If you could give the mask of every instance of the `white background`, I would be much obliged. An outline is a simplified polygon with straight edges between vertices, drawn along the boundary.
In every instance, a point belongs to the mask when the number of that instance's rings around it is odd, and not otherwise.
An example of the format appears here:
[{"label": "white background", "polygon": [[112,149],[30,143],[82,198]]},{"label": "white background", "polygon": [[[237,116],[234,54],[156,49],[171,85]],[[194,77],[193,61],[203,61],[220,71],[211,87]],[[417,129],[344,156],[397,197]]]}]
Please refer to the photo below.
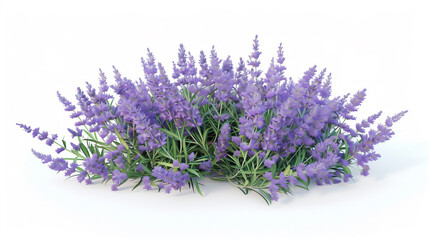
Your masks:
[{"label": "white background", "polygon": [[[1,150],[0,155],[0,239],[141,239],[174,237],[180,239],[229,239],[233,237],[293,239],[389,239],[396,238],[421,239],[429,224],[428,143],[428,27],[427,6],[418,1],[296,1],[292,4],[285,1],[217,1],[0,1]],[[248,57],[254,34],[259,34],[264,68],[273,56],[280,42],[284,43],[288,77],[299,78],[304,71],[315,64],[333,73],[333,93],[339,95],[367,88],[368,96],[358,117],[365,117],[380,110],[389,116],[407,108],[409,112],[394,128],[396,134],[392,140],[377,147],[383,158],[371,164],[370,176],[364,177],[357,173],[354,182],[320,187],[312,186],[309,192],[297,189],[294,196],[285,196],[269,207],[256,193],[246,196],[228,184],[206,182],[203,198],[188,189],[168,195],[154,191],[130,190],[131,185],[122,186],[118,192],[110,192],[110,185],[99,184],[87,185],[78,183],[75,179],[65,180],[63,174],[56,174],[32,155],[31,147],[44,152],[53,151],[15,126],[17,121],[69,137],[65,130],[72,124],[56,97],[57,89],[73,100],[76,87],[98,82],[98,68],[103,68],[112,84],[112,64],[124,75],[134,80],[143,77],[140,59],[149,47],[170,72],[171,61],[177,59],[177,50],[180,42],[196,56],[200,50],[209,51],[214,44],[221,58],[231,55],[235,63],[239,57]]]}]

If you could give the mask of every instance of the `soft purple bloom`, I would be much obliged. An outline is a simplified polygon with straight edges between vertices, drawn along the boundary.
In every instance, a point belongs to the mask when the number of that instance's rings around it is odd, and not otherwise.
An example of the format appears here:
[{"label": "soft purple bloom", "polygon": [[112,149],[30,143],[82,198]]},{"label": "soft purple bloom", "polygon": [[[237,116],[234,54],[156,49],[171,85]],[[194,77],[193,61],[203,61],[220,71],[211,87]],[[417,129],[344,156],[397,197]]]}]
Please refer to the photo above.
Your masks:
[{"label": "soft purple bloom", "polygon": [[273,161],[270,159],[265,159],[264,162],[264,166],[268,167],[266,168],[271,168],[271,166],[275,164],[275,161]]},{"label": "soft purple bloom", "polygon": [[104,163],[105,163],[105,157],[99,157],[97,153],[96,153],[89,157],[84,160],[83,165],[88,173],[96,174],[101,176],[105,179],[108,179],[108,175],[109,171],[107,167]]},{"label": "soft purple bloom", "polygon": [[279,176],[278,183],[282,187],[285,189],[289,188],[288,187],[287,185],[287,181],[286,177],[282,171]]},{"label": "soft purple bloom", "polygon": [[124,168],[124,165],[125,161],[122,155],[119,155],[118,157],[113,160],[113,162],[117,164],[120,169]]},{"label": "soft purple bloom", "polygon": [[180,165],[178,160],[173,160],[173,165],[172,163],[173,167],[178,168]]},{"label": "soft purple bloom", "polygon": [[150,181],[150,177],[149,176],[145,176],[143,177],[144,189],[149,190],[151,190],[152,189]]},{"label": "soft purple bloom", "polygon": [[58,136],[57,134],[52,134],[50,139],[49,137],[46,141],[46,144],[49,146],[51,146],[58,137]]},{"label": "soft purple bloom", "polygon": [[76,151],[80,150],[80,144],[81,143],[75,144],[71,142],[70,143],[71,147],[72,145],[73,150],[77,150]]},{"label": "soft purple bloom", "polygon": [[240,151],[238,150],[234,151],[234,154],[233,155],[237,157],[241,156],[240,155]]},{"label": "soft purple bloom", "polygon": [[125,173],[120,172],[118,169],[115,169],[113,172],[112,177],[112,181],[117,185],[119,185],[123,183],[127,178],[127,174]]},{"label": "soft purple bloom", "polygon": [[77,178],[78,181],[81,182],[84,180],[87,175],[87,172],[85,171],[81,171],[83,172],[80,172]]},{"label": "soft purple bloom", "polygon": [[226,154],[227,148],[229,145],[230,136],[229,136],[231,128],[230,127],[228,123],[226,123],[222,126],[220,135],[218,137],[216,144],[215,143],[217,153],[216,156],[216,157],[218,161],[222,158],[226,157]]},{"label": "soft purple bloom", "polygon": [[105,128],[102,128],[99,132],[99,136],[104,139],[109,133],[109,130]]},{"label": "soft purple bloom", "polygon": [[361,175],[366,176],[370,175],[369,174],[369,169],[370,169],[368,165],[364,165],[363,169],[362,170]]},{"label": "soft purple bloom", "polygon": [[267,179],[268,181],[272,181],[273,180],[273,176],[272,172],[268,172],[268,171],[264,173],[263,177]]},{"label": "soft purple bloom", "polygon": [[[78,112],[73,112],[70,116],[70,118],[74,119],[72,118],[77,118],[81,116],[82,114],[82,112],[80,111],[76,111]],[[79,123],[81,123],[80,121]]]},{"label": "soft purple bloom", "polygon": [[83,136],[82,135],[83,130],[78,128],[77,127],[76,131],[73,130],[69,128],[67,130],[72,134],[72,138],[77,137],[75,136],[79,137]]},{"label": "soft purple bloom", "polygon": [[307,180],[307,179],[306,175],[303,172],[304,164],[299,164],[296,168],[296,170],[298,177],[302,179],[303,180]]},{"label": "soft purple bloom", "polygon": [[240,137],[234,136],[231,137],[232,142],[233,142],[238,145],[240,145],[242,141]]},{"label": "soft purple bloom", "polygon": [[114,141],[116,140],[116,136],[112,134],[110,134],[105,141],[106,144],[109,145]]},{"label": "soft purple bloom", "polygon": [[195,154],[193,151],[190,155],[189,153],[188,160],[191,162],[194,160]]},{"label": "soft purple bloom", "polygon": [[35,128],[35,130],[34,128],[32,134],[33,138],[37,136],[39,133],[39,128]]},{"label": "soft purple bloom", "polygon": [[144,168],[143,170],[143,165],[140,163],[135,169],[136,171],[143,172]]},{"label": "soft purple bloom", "polygon": [[181,163],[180,166],[180,170],[182,170],[182,171],[187,169],[187,168],[190,166],[185,163]]},{"label": "soft purple bloom", "polygon": [[68,100],[59,93],[59,91],[57,91],[57,95],[60,101],[64,106],[65,107],[65,111],[73,111],[75,108],[75,106]]},{"label": "soft purple bloom", "polygon": [[198,167],[201,169],[206,171],[210,171],[211,167],[211,163],[209,159],[208,161],[202,162],[200,166]]},{"label": "soft purple bloom", "polygon": [[46,155],[36,151],[33,148],[32,150],[33,154],[42,161],[43,164],[48,163],[53,161],[53,159],[51,155]]},{"label": "soft purple bloom", "polygon": [[350,174],[344,174],[344,182],[349,182],[349,181],[352,177],[352,175]]},{"label": "soft purple bloom", "polygon": [[28,133],[30,133],[32,130],[30,126],[27,126],[23,124],[16,123],[16,125],[20,126],[20,128],[22,128]]},{"label": "soft purple bloom", "polygon": [[38,139],[42,141],[46,139],[48,136],[48,132],[47,131],[43,131],[43,132],[39,134]]},{"label": "soft purple bloom", "polygon": [[291,184],[296,186],[296,184],[297,186],[299,182],[298,181],[295,176],[291,175],[288,177],[288,179]]},{"label": "soft purple bloom", "polygon": [[60,147],[55,150],[57,154],[59,154],[66,149],[62,147]]},{"label": "soft purple bloom", "polygon": [[175,171],[173,170],[169,171],[160,166],[158,166],[154,168],[151,175],[161,181],[158,186],[161,190],[161,188],[165,188],[167,194],[171,188],[175,190],[177,190],[181,187],[185,185],[185,184],[189,179],[189,175],[188,173],[182,174],[182,171],[173,172]]},{"label": "soft purple bloom", "polygon": [[69,169],[68,167],[66,173],[65,171],[65,176],[69,176],[75,172],[77,167],[78,167],[78,164],[74,162],[70,164]]},{"label": "soft purple bloom", "polygon": [[272,182],[269,186],[270,193],[271,197],[272,200],[277,201],[278,201],[279,197],[278,193],[277,192],[279,189],[279,187],[277,186],[278,185]]}]

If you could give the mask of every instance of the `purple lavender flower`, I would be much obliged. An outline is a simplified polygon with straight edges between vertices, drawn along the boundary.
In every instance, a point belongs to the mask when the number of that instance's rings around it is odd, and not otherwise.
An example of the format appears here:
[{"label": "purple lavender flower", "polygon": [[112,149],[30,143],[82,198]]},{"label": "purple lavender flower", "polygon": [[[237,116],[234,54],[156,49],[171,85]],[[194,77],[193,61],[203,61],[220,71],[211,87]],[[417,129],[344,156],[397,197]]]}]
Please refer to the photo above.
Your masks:
[{"label": "purple lavender flower", "polygon": [[190,155],[189,153],[188,160],[191,162],[194,160],[195,154],[193,151]]},{"label": "purple lavender flower", "polygon": [[291,184],[296,186],[296,184],[297,186],[299,182],[298,181],[295,176],[291,175],[288,177],[288,179]]},{"label": "purple lavender flower", "polygon": [[16,125],[20,126],[20,128],[22,128],[28,133],[32,132],[32,130],[30,126],[27,126],[23,124],[16,123]]},{"label": "purple lavender flower", "polygon": [[185,163],[181,163],[180,166],[180,170],[183,170],[181,171],[188,169],[186,168],[190,168],[188,167],[190,166]]},{"label": "purple lavender flower", "polygon": [[140,164],[135,168],[136,171],[143,172],[143,166],[144,165]]},{"label": "purple lavender flower", "polygon": [[[174,121],[177,128],[181,128],[186,123],[187,126],[198,126],[202,124],[202,121],[198,109],[190,104],[178,91],[177,87],[171,84],[162,65],[160,63],[156,67],[154,55],[148,50],[148,59],[146,62],[142,57],[142,62],[149,89],[153,96],[155,103],[159,108],[159,117],[164,121]],[[159,68],[159,75],[156,74]]]},{"label": "purple lavender flower", "polygon": [[39,134],[38,139],[42,141],[46,139],[48,136],[48,132],[47,131],[43,131],[43,132]]},{"label": "purple lavender flower", "polygon": [[70,143],[71,147],[72,145],[73,150],[77,151],[80,150],[80,142],[79,144],[75,144],[71,142]]},{"label": "purple lavender flower", "polygon": [[173,165],[172,163],[173,167],[178,168],[180,165],[178,160],[173,160]]},{"label": "purple lavender flower", "polygon": [[149,176],[145,176],[143,177],[144,189],[149,190],[151,190],[152,189],[150,181],[150,177]]},{"label": "purple lavender flower", "polygon": [[105,179],[108,179],[108,169],[104,163],[105,163],[105,157],[99,157],[97,153],[96,153],[89,157],[84,160],[83,165],[88,173],[96,174],[101,176]]},{"label": "purple lavender flower", "polygon": [[268,188],[269,188],[271,194],[269,195],[271,195],[271,199],[275,201],[278,201],[279,197],[279,196],[277,192],[279,189],[279,188],[275,182],[271,182],[271,183]]},{"label": "purple lavender flower", "polygon": [[49,137],[46,141],[46,144],[49,146],[51,146],[58,137],[58,136],[57,134],[52,134],[50,139]]},{"label": "purple lavender flower", "polygon": [[109,145],[114,141],[116,140],[116,136],[115,136],[112,134],[110,134],[107,138],[105,142],[108,146]]},{"label": "purple lavender flower", "polygon": [[271,168],[275,163],[273,160],[269,159],[265,159],[264,162],[264,166],[268,167],[266,168]]},{"label": "purple lavender flower", "polygon": [[121,172],[117,169],[116,169],[113,171],[112,180],[116,185],[120,185],[121,184],[128,178],[126,173]]},{"label": "purple lavender flower", "polygon": [[60,101],[64,106],[65,107],[65,111],[73,111],[75,110],[75,106],[68,100],[59,93],[59,91],[57,91],[57,95]]},{"label": "purple lavender flower", "polygon": [[209,159],[208,161],[202,162],[199,167],[199,168],[208,172],[209,172],[211,168],[211,163]]},{"label": "purple lavender flower", "polygon": [[261,52],[259,50],[259,42],[258,37],[256,34],[254,41],[253,47],[253,51],[250,56],[250,60],[248,61],[248,65],[252,67],[250,74],[252,78],[252,80],[254,80],[261,75],[262,71],[260,70],[258,70],[258,68],[261,62],[259,61],[259,57],[261,54]]},{"label": "purple lavender flower", "polygon": [[36,151],[33,148],[32,150],[33,154],[42,161],[43,164],[48,163],[53,161],[53,159],[51,155],[46,155]]},{"label": "purple lavender flower", "polygon": [[57,154],[59,154],[66,149],[62,147],[60,147],[55,150]]},{"label": "purple lavender flower", "polygon": [[78,128],[77,127],[76,131],[73,130],[69,128],[67,130],[72,134],[72,138],[77,137],[75,136],[79,137],[83,136],[82,135],[83,130]]},{"label": "purple lavender flower", "polygon": [[241,156],[240,155],[240,151],[238,150],[234,151],[234,154],[233,155],[237,157]]},{"label": "purple lavender flower", "polygon": [[221,131],[221,132],[219,136],[215,145],[216,145],[216,150],[217,152],[216,157],[218,161],[222,158],[226,157],[226,154],[227,148],[229,145],[230,135],[229,137],[230,131],[231,129],[229,124],[227,123],[226,123],[222,126]]},{"label": "purple lavender flower", "polygon": [[84,180],[88,173],[85,171],[81,171],[83,172],[80,172],[77,178],[78,182],[82,182]]},{"label": "purple lavender flower", "polygon": [[166,192],[166,193],[170,193],[168,189],[172,188],[175,190],[177,190],[181,187],[185,185],[186,181],[190,180],[189,179],[189,175],[188,173],[182,174],[182,172],[180,171],[174,172],[174,170],[172,170],[168,171],[162,167],[158,166],[154,168],[151,175],[161,181],[159,185],[157,185],[161,188],[165,188]]},{"label": "purple lavender flower", "polygon": [[33,133],[32,134],[33,138],[37,136],[38,136],[39,132],[39,128],[35,128],[34,130],[33,128]]},{"label": "purple lavender flower", "polygon": [[112,161],[116,164],[117,164],[117,165],[120,169],[124,168],[124,165],[125,161],[122,155],[120,155]]},{"label": "purple lavender flower", "polygon": [[76,171],[76,169],[78,166],[78,164],[74,162],[70,164],[69,169],[68,167],[66,173],[65,171],[65,176],[69,176]]}]

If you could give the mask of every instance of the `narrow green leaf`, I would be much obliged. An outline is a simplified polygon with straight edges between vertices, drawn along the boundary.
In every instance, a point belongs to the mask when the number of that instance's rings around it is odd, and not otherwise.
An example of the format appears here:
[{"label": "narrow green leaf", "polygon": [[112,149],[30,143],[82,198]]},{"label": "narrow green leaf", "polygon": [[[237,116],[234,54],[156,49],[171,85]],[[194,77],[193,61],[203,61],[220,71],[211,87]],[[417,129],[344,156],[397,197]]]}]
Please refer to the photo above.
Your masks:
[{"label": "narrow green leaf", "polygon": [[136,189],[134,188],[137,188],[141,183],[143,179],[144,178],[140,178],[140,180],[132,189],[132,191]]},{"label": "narrow green leaf", "polygon": [[168,130],[161,128],[158,129],[170,136],[174,138],[175,138],[175,139],[180,141],[181,140],[179,136],[176,134]]},{"label": "narrow green leaf", "polygon": [[195,180],[195,186],[198,192],[202,197],[203,195],[199,187],[199,184],[197,178],[193,179]]},{"label": "narrow green leaf", "polygon": [[121,135],[115,127],[115,132],[119,140],[123,146],[127,149],[129,149],[129,147],[125,141],[122,137]]},{"label": "narrow green leaf", "polygon": [[90,150],[91,154],[95,154],[95,149],[93,145],[92,144],[89,144],[88,148],[89,146],[89,152]]},{"label": "narrow green leaf", "polygon": [[202,177],[201,174],[194,169],[189,168],[185,170],[188,170],[186,171],[198,177]]},{"label": "narrow green leaf", "polygon": [[90,157],[90,155],[88,151],[88,150],[82,142],[80,145],[82,151],[85,155],[86,157]]},{"label": "narrow green leaf", "polygon": [[157,162],[157,164],[169,167],[173,167],[173,164],[171,163],[161,162]]}]

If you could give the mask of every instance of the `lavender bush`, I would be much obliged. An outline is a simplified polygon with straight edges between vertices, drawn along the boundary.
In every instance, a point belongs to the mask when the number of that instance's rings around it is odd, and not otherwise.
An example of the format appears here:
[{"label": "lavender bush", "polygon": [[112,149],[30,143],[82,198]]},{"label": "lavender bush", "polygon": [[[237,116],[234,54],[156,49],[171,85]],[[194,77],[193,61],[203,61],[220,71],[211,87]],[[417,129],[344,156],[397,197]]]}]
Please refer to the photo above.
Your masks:
[{"label": "lavender bush", "polygon": [[246,194],[252,191],[257,193],[269,203],[279,198],[278,192],[289,193],[294,186],[307,189],[312,180],[319,185],[346,182],[353,178],[349,166],[353,163],[362,168],[361,174],[367,176],[369,172],[368,162],[376,160],[381,156],[374,151],[374,145],[389,140],[394,133],[392,127],[407,111],[400,112],[374,127],[381,111],[361,121],[356,121],[354,114],[365,99],[366,93],[365,88],[352,96],[331,97],[331,75],[324,69],[318,73],[314,65],[296,82],[283,76],[285,71],[283,49],[281,43],[264,76],[260,68],[258,37],[253,40],[253,51],[247,61],[241,59],[235,69],[229,56],[224,61],[218,57],[214,47],[208,59],[202,50],[198,61],[180,44],[177,62],[173,64],[172,81],[168,76],[162,64],[157,62],[149,50],[146,58],[141,59],[145,80],[134,81],[122,76],[114,66],[115,85],[108,85],[105,74],[100,70],[98,90],[88,83],[85,91],[77,87],[77,106],[58,93],[58,98],[72,119],[76,120],[75,126],[69,129],[72,141],[59,141],[57,135],[21,124],[19,126],[50,146],[55,146],[56,154],[71,153],[73,157],[58,157],[43,154],[33,150],[34,155],[54,170],[88,184],[93,180],[102,178],[103,182],[112,181],[112,190],[117,190],[119,186],[132,178],[138,181],[133,189],[142,186],[146,190],[157,189],[169,193],[186,185],[195,189],[201,194],[199,181],[204,178],[220,181],[228,181]]}]

